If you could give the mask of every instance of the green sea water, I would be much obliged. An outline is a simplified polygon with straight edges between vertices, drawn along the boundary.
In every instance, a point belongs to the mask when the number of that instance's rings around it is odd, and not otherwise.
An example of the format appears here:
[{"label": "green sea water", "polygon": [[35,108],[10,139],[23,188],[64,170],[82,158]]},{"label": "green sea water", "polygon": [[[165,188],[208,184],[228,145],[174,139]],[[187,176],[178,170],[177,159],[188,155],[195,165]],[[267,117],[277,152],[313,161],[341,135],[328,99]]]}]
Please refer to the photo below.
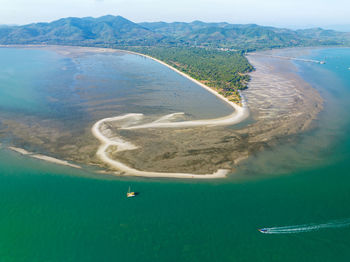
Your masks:
[{"label": "green sea water", "polygon": [[[200,182],[164,179],[160,180],[137,178],[116,178],[59,166],[23,157],[6,149],[4,144],[0,152],[0,261],[172,261],[350,261],[350,228],[344,222],[342,227],[325,228],[292,234],[262,234],[256,229],[302,225],[308,227],[350,218],[350,102],[350,49],[321,49],[311,51],[306,57],[328,60],[326,65],[298,63],[297,67],[301,76],[319,90],[325,100],[324,110],[315,124],[315,128],[298,136],[294,140],[258,154],[242,165],[237,173],[250,179],[235,179],[235,174],[224,180]],[[19,104],[24,107],[12,106],[16,101],[6,99],[2,92],[0,102],[2,112],[24,112],[33,108],[47,108],[46,113],[61,119],[69,119],[68,115],[61,111],[53,110],[51,105],[39,99],[27,99],[25,95]],[[23,50],[29,57],[36,56],[35,60],[42,61],[48,56],[69,66],[70,61],[62,61],[53,54],[44,54],[36,49],[35,54],[28,54],[28,50]],[[134,199],[125,199],[125,193],[130,185],[140,194]],[[72,108],[87,118],[94,118],[81,106]],[[155,99],[157,93],[153,84],[153,91],[144,93],[151,99]],[[33,87],[37,92],[28,92],[32,95],[42,96],[43,92]],[[31,101],[40,101],[40,105],[33,105]],[[5,87],[0,80],[1,91]],[[43,112],[30,112],[39,115]],[[71,77],[68,71],[66,79]]]}]

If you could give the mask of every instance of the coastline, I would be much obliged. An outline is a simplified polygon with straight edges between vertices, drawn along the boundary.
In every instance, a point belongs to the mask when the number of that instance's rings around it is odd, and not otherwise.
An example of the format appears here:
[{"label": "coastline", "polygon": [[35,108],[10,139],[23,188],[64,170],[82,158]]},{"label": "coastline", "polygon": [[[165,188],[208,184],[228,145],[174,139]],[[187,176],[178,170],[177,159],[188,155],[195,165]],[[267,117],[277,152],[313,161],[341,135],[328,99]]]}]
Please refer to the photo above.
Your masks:
[{"label": "coastline", "polygon": [[[128,142],[123,141],[121,138],[114,137],[110,139],[99,130],[101,125],[105,122],[109,122],[131,117],[142,117],[142,114],[128,114],[126,115],[102,119],[95,123],[91,129],[93,134],[101,143],[101,144],[96,154],[102,161],[111,167],[123,172],[127,175],[133,176],[152,177],[179,178],[188,178],[209,179],[224,178],[230,171],[226,169],[219,169],[215,172],[211,174],[176,173],[144,171],[132,168],[121,162],[110,158],[106,152],[110,146],[116,146],[117,148],[116,152],[128,150],[133,150],[137,148],[136,146]],[[233,125],[241,122],[249,116],[249,112],[244,100],[242,98],[242,106],[237,105],[207,86],[197,80],[169,65],[162,61],[147,55],[129,51],[114,49],[112,49],[120,52],[124,52],[144,57],[155,61],[167,67],[205,89],[228,104],[234,109],[233,113],[227,116],[214,119],[197,120],[177,122],[162,121],[163,117],[151,123],[124,127],[120,128],[126,130],[150,128],[182,128],[206,126],[220,126]],[[183,113],[174,113],[178,115]],[[164,118],[168,120],[170,118]]]},{"label": "coastline", "polygon": [[227,103],[236,110],[240,109],[240,108],[245,106],[243,96],[242,99],[242,106],[240,106],[230,101],[225,97],[213,89],[197,80],[186,74],[166,63],[156,58],[140,53],[132,51],[125,50],[119,49],[112,49],[120,52],[124,52],[144,57],[151,59],[167,67],[186,78],[200,86],[216,96],[221,99]]},{"label": "coastline", "polygon": [[[119,122],[115,127],[111,122],[106,127],[111,134],[124,134],[124,130],[132,133],[123,137],[141,147],[132,151],[123,151],[114,155],[110,152],[113,157],[139,170],[174,171],[179,170],[198,174],[210,172],[223,168],[234,172],[236,178],[241,176],[247,162],[255,166],[249,158],[266,149],[272,149],[296,139],[299,134],[312,128],[318,122],[314,122],[322,108],[322,99],[318,91],[298,75],[296,68],[290,61],[281,61],[274,59],[264,59],[260,61],[253,61],[257,70],[251,73],[251,81],[248,89],[243,92],[250,112],[250,119],[246,124],[238,127],[195,127],[188,129],[170,129],[152,128],[153,124],[145,124],[149,129],[142,129],[145,125],[137,125],[140,129],[123,128],[123,132],[119,133],[116,128],[120,128]],[[171,141],[168,146],[161,141]],[[157,145],[156,149],[152,149],[153,145]]]},{"label": "coastline", "polygon": [[[114,175],[125,175],[149,177],[188,178],[222,178],[246,162],[243,160],[266,147],[275,146],[280,139],[303,131],[308,128],[322,108],[322,103],[317,92],[294,73],[289,61],[280,62],[273,59],[266,59],[257,64],[253,64],[257,70],[251,73],[252,80],[249,84],[249,88],[244,91],[243,108],[237,105],[203,84],[161,61],[145,55],[125,50],[98,48],[54,46],[31,46],[27,48],[50,48],[60,54],[74,58],[90,53],[128,53],[148,58],[164,65],[202,87],[230,105],[235,111],[230,115],[213,119],[208,119],[185,121],[178,121],[177,117],[181,117],[182,113],[175,113],[163,116],[151,122],[152,116],[124,114],[116,117],[109,117],[98,120],[89,130],[96,139],[93,151],[80,151],[84,154],[94,154],[93,158],[81,161],[85,155],[68,158],[90,165],[98,165],[111,173],[116,168]],[[251,118],[248,124],[233,129],[224,127],[239,123],[248,116],[248,106]],[[119,118],[126,116],[133,122],[125,125]],[[161,141],[168,141],[170,145],[162,145]],[[50,161],[50,159],[43,158],[39,155],[40,159]],[[281,65],[288,70],[280,70]],[[121,136],[117,130],[123,131]],[[126,130],[128,135],[124,136]]]},{"label": "coastline", "polygon": [[[244,101],[244,108],[248,108],[248,104],[252,108],[254,115],[252,116],[256,122],[238,131],[239,134],[249,136],[246,147],[250,148],[246,152],[237,146],[233,145],[231,146],[240,152],[235,155],[233,162],[236,167],[250,155],[262,149],[261,142],[267,145],[275,145],[280,138],[293,135],[303,131],[309,128],[313,120],[317,118],[318,113],[322,110],[322,99],[317,91],[313,88],[299,76],[296,73],[290,61],[276,61],[276,59],[265,60],[262,63],[248,57],[250,63],[256,67],[256,72],[251,73],[253,80],[248,84],[253,89],[244,91],[248,96],[248,102]],[[230,122],[231,115],[219,119],[201,120],[177,122],[161,122],[159,119],[150,123],[134,124],[120,127],[121,130],[129,130],[152,129],[153,131],[158,128],[181,128],[201,126],[218,126],[233,125],[241,121]],[[109,145],[119,146],[118,144],[99,133],[98,132],[99,127],[104,121],[108,122],[113,120],[107,118],[102,120],[93,127],[93,134],[103,143],[98,152],[99,157],[116,168],[138,176],[157,176],[172,177],[171,173],[159,172],[139,171],[141,169],[131,168],[119,161],[110,158],[106,152]],[[146,57],[156,61],[164,65],[178,73],[193,81],[227,102],[232,103],[210,88],[195,80],[174,68],[157,59],[144,55],[133,52],[127,51],[129,53]],[[190,178],[200,178],[201,174],[191,174]],[[138,148],[135,144],[132,148],[115,152],[134,150]],[[227,132],[222,132],[222,137],[227,136]],[[204,175],[206,179],[213,176]],[[126,157],[130,160],[130,153]],[[153,169],[148,164],[148,169]],[[228,168],[227,173],[233,168]],[[281,65],[285,70],[281,70]]]},{"label": "coastline", "polygon": [[[243,107],[232,102],[214,90],[195,79],[162,61],[147,55],[130,51],[124,50],[106,48],[84,47],[67,47],[69,48],[73,48],[73,50],[65,50],[66,46],[26,45],[14,46],[12,45],[4,47],[31,48],[50,48],[62,55],[78,55],[87,52],[103,53],[108,52],[113,52],[128,53],[134,55],[145,57],[165,66],[173,71],[198,85],[228,104],[234,111],[230,115],[213,119],[194,120],[190,121],[176,122],[170,123],[172,122],[158,120],[152,123],[141,126],[135,126],[129,129],[152,128],[180,128],[206,126],[232,125],[240,122],[249,116],[249,111],[243,99],[242,100]],[[156,172],[142,171],[131,168],[124,164],[109,158],[106,152],[102,153],[101,148],[105,150],[111,145],[118,145],[118,148],[123,146],[123,143],[119,144],[103,136],[101,132],[98,129],[99,125],[114,118],[106,118],[97,122],[92,128],[92,133],[102,144],[99,148],[96,154],[100,158],[102,162],[127,174],[146,177],[191,178],[223,178],[230,171],[226,169],[219,169],[211,174],[204,174],[202,175],[189,173],[165,172]],[[77,165],[71,164],[66,161],[25,151],[24,149],[16,148],[13,147],[12,150],[25,155],[42,160],[58,164],[79,168]],[[131,150],[135,148],[122,149],[125,150]],[[115,136],[112,140],[116,140]]]}]

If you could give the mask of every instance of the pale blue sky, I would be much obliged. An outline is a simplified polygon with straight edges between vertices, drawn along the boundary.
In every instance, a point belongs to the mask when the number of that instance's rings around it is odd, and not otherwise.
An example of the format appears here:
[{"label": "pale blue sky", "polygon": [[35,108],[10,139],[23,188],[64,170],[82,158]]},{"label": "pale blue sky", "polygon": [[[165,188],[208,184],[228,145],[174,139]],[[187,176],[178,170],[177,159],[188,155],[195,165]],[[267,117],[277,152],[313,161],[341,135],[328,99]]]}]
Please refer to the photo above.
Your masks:
[{"label": "pale blue sky", "polygon": [[164,21],[168,22],[177,21],[187,21],[200,20],[210,22],[215,22],[226,21],[232,23],[255,23],[264,25],[283,26],[291,27],[320,26],[343,24],[350,24],[349,14],[350,10],[350,0],[172,0],[60,0],[0,0],[0,24],[24,24],[34,22],[55,20],[59,18],[73,16],[80,17],[91,16],[96,17],[108,14],[123,16],[135,22],[150,21]]}]

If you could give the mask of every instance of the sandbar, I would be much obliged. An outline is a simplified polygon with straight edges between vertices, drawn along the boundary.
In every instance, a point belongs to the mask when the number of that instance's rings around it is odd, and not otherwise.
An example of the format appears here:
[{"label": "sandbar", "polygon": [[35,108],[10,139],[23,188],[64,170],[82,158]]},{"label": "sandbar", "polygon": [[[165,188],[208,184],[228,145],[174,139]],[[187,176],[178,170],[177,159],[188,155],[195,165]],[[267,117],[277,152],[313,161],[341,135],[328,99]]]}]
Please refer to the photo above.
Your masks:
[{"label": "sandbar", "polygon": [[71,167],[76,168],[82,168],[78,165],[72,164],[67,161],[63,160],[62,160],[48,156],[33,153],[21,148],[11,146],[7,148],[23,155],[42,160],[53,163],[57,164]]},{"label": "sandbar", "polygon": [[[219,169],[215,172],[211,174],[172,173],[168,172],[159,172],[143,171],[132,168],[121,162],[109,157],[107,151],[110,146],[116,146],[117,148],[116,152],[135,149],[138,147],[130,143],[125,141],[118,137],[109,138],[101,132],[100,127],[106,122],[110,122],[128,119],[140,120],[143,116],[143,114],[125,114],[127,115],[102,119],[95,123],[92,128],[92,133],[101,143],[100,147],[98,148],[97,155],[102,161],[111,167],[123,172],[127,175],[150,177],[192,178],[208,179],[213,178],[224,178],[230,170],[224,169]],[[125,52],[145,57],[153,60],[167,67],[190,80],[199,85],[219,98],[224,101],[232,107],[234,111],[230,115],[214,119],[194,120],[189,121],[171,122],[170,121],[175,115],[184,113],[176,113],[164,116],[150,123],[135,125],[122,126],[121,129],[130,130],[150,128],[184,128],[206,126],[220,126],[233,125],[241,122],[249,116],[249,111],[243,100],[242,106],[237,105],[215,91],[211,88],[203,84],[184,73],[169,65],[157,59],[150,56],[128,51],[120,50],[121,52]]]}]

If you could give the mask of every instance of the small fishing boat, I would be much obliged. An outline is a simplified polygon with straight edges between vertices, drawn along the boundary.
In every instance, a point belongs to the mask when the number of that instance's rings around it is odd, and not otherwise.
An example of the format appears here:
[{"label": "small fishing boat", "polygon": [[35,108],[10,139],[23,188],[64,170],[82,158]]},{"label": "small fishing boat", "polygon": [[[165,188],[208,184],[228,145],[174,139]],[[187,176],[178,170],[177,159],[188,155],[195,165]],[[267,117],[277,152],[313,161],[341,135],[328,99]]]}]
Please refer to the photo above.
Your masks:
[{"label": "small fishing boat", "polygon": [[268,230],[264,228],[262,229],[258,229],[259,232],[263,233],[267,233],[268,231]]},{"label": "small fishing boat", "polygon": [[130,185],[127,193],[127,198],[134,197],[136,196],[135,192],[132,192],[130,188]]}]

